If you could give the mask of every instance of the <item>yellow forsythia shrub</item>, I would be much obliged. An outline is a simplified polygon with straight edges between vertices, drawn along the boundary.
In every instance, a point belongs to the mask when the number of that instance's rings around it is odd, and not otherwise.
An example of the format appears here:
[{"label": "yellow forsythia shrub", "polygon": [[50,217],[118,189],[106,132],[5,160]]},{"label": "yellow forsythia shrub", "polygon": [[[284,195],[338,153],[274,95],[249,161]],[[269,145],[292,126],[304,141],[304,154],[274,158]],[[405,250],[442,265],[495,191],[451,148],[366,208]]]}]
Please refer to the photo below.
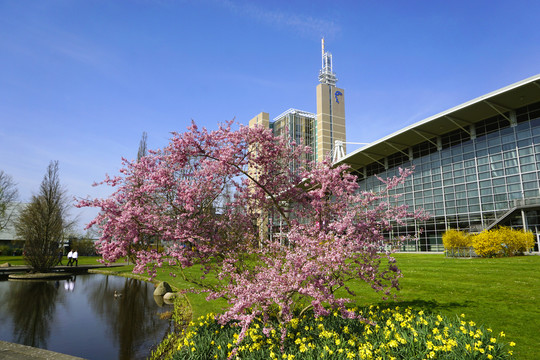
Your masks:
[{"label": "yellow forsythia shrub", "polygon": [[501,239],[499,239],[498,234],[493,230],[485,230],[480,233],[473,236],[472,241],[473,247],[477,255],[483,257],[489,257],[500,256],[501,252],[502,252]]},{"label": "yellow forsythia shrub", "polygon": [[471,236],[465,232],[453,229],[448,229],[442,236],[443,245],[445,249],[450,250],[462,248],[467,248],[472,246]]},{"label": "yellow forsythia shrub", "polygon": [[525,252],[534,247],[534,235],[531,231],[525,232],[522,230],[517,230],[506,227],[502,227],[497,230],[502,233],[503,242],[503,251],[505,256],[511,256],[521,254]]},{"label": "yellow forsythia shrub", "polygon": [[474,236],[473,237],[472,241],[475,252],[480,256],[484,257],[507,256],[512,256],[521,254],[534,247],[534,236],[532,232],[525,232],[522,230],[517,230],[506,227],[500,227],[500,228],[482,232]]}]

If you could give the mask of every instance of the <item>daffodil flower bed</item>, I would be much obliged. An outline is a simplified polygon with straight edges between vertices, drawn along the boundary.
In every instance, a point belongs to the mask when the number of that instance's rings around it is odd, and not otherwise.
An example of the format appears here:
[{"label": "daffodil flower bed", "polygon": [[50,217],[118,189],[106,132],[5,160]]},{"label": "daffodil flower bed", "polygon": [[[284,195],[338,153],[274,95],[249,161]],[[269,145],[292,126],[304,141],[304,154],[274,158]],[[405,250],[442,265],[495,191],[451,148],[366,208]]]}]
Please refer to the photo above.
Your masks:
[{"label": "daffodil flower bed", "polygon": [[343,318],[337,313],[323,318],[304,315],[281,326],[276,322],[264,324],[260,318],[253,321],[243,341],[237,345],[240,327],[233,324],[224,326],[217,323],[212,313],[200,318],[181,334],[173,359],[356,359],[461,359],[512,359],[514,343],[506,341],[504,333],[494,334],[492,330],[476,324],[472,321],[465,319],[465,315],[452,319],[406,308],[382,309],[378,307],[372,307],[362,310],[354,309],[355,313],[364,318],[364,321]]}]

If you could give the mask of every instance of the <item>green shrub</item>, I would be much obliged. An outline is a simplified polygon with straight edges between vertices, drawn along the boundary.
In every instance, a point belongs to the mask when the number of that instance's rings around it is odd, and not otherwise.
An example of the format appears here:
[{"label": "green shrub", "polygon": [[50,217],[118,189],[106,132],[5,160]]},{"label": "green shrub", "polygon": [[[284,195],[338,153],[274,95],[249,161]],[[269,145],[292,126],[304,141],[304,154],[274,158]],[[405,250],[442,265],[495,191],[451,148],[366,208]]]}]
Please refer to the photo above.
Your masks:
[{"label": "green shrub", "polygon": [[71,249],[76,249],[80,257],[81,256],[95,256],[96,254],[95,243],[93,240],[85,238],[72,238],[71,241]]},{"label": "green shrub", "polygon": [[0,246],[0,255],[5,256],[7,256],[12,255],[12,251],[10,247],[8,246]]},{"label": "green shrub", "polygon": [[18,256],[22,255],[22,249],[20,248],[7,245],[4,245],[0,246],[0,256]]},{"label": "green shrub", "polygon": [[176,297],[174,301],[174,305],[172,317],[174,332],[169,333],[153,351],[148,359],[151,360],[170,360],[181,344],[182,338],[180,334],[187,326],[191,320],[192,316],[192,310],[188,300],[184,293]]}]

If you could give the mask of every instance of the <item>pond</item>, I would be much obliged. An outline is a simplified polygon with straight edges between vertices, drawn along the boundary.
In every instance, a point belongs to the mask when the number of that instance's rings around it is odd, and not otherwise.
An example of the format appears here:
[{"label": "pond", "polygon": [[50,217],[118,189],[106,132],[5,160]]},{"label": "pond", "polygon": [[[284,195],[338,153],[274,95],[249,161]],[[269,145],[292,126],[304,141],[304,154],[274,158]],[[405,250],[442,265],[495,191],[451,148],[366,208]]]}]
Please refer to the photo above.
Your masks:
[{"label": "pond", "polygon": [[[0,281],[0,340],[36,347],[89,359],[145,359],[153,348],[162,340],[169,330],[170,321],[160,319],[159,313],[173,310],[171,306],[160,307],[153,298],[154,285],[134,279],[97,274],[76,275],[67,280],[51,281]],[[122,295],[115,297],[115,291]]]}]

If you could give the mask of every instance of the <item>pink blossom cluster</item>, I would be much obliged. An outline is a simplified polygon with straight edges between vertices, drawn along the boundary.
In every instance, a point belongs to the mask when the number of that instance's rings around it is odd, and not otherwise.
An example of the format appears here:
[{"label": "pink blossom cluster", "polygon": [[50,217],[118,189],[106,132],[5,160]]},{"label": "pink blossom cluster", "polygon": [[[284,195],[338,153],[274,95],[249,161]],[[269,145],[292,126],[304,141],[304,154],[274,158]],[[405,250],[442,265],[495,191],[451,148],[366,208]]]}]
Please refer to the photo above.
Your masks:
[{"label": "pink blossom cluster", "polygon": [[[115,192],[107,199],[88,199],[80,201],[79,206],[99,207],[100,213],[88,226],[96,225],[101,231],[98,249],[105,262],[113,262],[125,256],[133,256],[137,258],[136,272],[148,271],[151,276],[165,263],[174,264],[183,269],[200,265],[205,275],[201,278],[190,277],[187,271],[183,277],[209,292],[208,299],[226,298],[231,306],[218,318],[223,324],[236,319],[242,327],[239,343],[254,317],[261,315],[266,318],[275,313],[282,322],[290,321],[299,304],[313,310],[315,316],[326,316],[330,310],[339,312],[346,317],[352,316],[345,307],[350,297],[339,297],[335,291],[342,288],[354,295],[347,285],[348,281],[359,280],[369,283],[373,289],[388,295],[392,289],[397,289],[401,274],[390,254],[381,250],[392,224],[408,217],[422,218],[422,213],[409,213],[404,206],[392,206],[387,197],[387,190],[398,186],[411,170],[402,170],[399,176],[384,181],[385,189],[378,193],[359,191],[357,178],[349,173],[347,165],[333,166],[329,160],[318,163],[306,161],[306,155],[312,149],[275,136],[268,129],[239,126],[229,122],[212,131],[199,128],[193,123],[186,133],[174,133],[168,146],[136,161],[124,161],[120,176],[105,179],[103,183],[114,188]],[[286,242],[276,240],[271,235],[277,217],[284,223]],[[164,245],[164,251],[150,245],[157,241]]]}]

